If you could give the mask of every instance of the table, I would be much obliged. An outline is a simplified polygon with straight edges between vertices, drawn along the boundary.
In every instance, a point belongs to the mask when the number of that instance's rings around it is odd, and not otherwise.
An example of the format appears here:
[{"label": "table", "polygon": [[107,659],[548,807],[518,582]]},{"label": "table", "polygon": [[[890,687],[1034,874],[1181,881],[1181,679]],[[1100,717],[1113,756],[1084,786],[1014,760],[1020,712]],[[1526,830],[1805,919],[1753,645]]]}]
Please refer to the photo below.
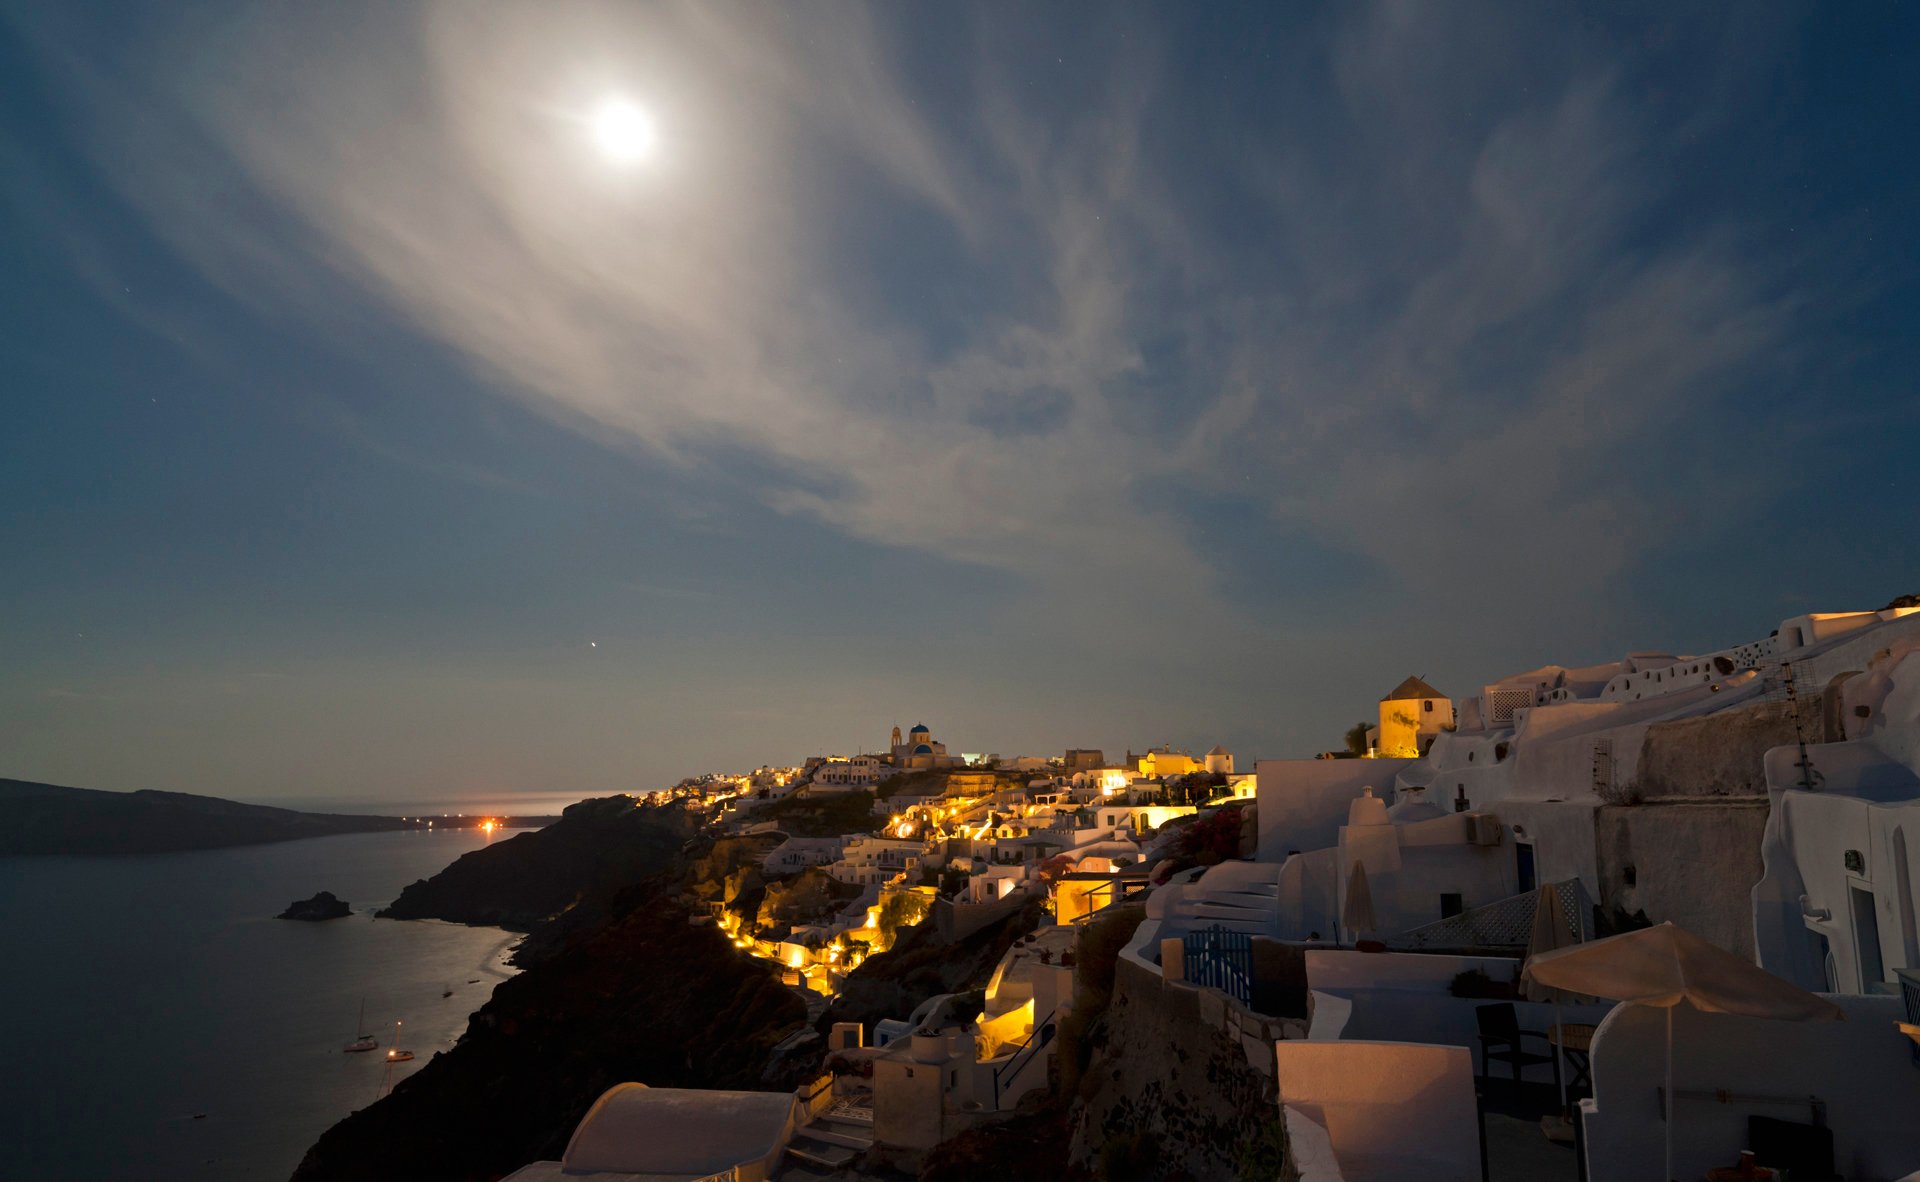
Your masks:
[{"label": "table", "polygon": [[1566,1023],[1549,1027],[1547,1034],[1548,1042],[1561,1050],[1566,1061],[1573,1068],[1573,1078],[1567,1082],[1568,1093],[1573,1093],[1585,1088],[1590,1094],[1592,1086],[1590,1074],[1590,1044],[1597,1026],[1590,1024]]}]

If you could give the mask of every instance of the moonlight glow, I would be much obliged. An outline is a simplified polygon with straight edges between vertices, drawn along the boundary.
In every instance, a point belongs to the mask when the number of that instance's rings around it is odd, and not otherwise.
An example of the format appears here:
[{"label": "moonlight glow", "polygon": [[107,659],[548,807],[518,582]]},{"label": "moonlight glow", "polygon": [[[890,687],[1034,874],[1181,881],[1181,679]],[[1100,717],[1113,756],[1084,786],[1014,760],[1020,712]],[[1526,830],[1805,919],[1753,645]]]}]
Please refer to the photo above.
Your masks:
[{"label": "moonlight glow", "polygon": [[652,118],[645,110],[625,100],[613,99],[603,104],[593,118],[592,128],[595,142],[605,156],[614,162],[624,164],[638,161],[650,155],[655,142],[655,130]]}]

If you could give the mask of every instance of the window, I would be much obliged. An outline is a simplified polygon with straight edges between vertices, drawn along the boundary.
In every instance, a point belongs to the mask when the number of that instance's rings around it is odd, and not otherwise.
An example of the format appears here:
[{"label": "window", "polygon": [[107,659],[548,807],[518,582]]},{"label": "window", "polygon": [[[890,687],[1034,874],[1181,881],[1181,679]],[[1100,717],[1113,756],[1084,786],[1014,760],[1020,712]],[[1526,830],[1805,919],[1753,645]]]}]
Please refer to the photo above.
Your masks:
[{"label": "window", "polygon": [[1464,910],[1462,893],[1440,893],[1440,909],[1442,918],[1448,918],[1459,914]]},{"label": "window", "polygon": [[1434,708],[1433,702],[1430,700],[1425,700],[1423,703],[1423,710],[1427,713],[1432,713]]}]

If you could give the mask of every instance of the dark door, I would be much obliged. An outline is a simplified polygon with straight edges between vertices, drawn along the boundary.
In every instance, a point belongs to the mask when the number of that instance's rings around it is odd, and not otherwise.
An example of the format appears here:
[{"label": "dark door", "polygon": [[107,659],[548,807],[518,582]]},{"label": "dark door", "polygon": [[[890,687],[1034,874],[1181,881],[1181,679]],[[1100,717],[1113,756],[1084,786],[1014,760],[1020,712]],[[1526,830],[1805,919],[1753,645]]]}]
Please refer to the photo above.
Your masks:
[{"label": "dark door", "polygon": [[1534,846],[1529,843],[1516,843],[1518,893],[1525,893],[1534,890],[1536,886],[1536,877],[1534,852]]}]

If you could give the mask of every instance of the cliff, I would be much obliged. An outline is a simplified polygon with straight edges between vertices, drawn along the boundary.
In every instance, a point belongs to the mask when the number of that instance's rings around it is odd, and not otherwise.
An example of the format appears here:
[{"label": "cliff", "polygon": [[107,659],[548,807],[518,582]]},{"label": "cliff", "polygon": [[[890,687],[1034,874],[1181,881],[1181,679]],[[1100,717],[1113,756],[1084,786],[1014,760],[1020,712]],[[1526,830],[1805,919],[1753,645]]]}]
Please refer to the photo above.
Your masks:
[{"label": "cliff", "polygon": [[15,780],[0,780],[0,808],[8,823],[0,829],[0,855],[112,855],[185,851],[284,841],[337,834],[413,829],[414,824],[397,817],[306,813],[191,794],[145,790],[127,793],[75,788]]},{"label": "cliff", "polygon": [[595,1098],[611,1085],[629,1079],[667,1087],[755,1088],[770,1048],[804,1022],[805,1004],[762,963],[741,956],[711,924],[695,926],[669,896],[679,884],[670,878],[626,893],[615,905],[620,917],[581,935],[527,971],[501,984],[452,1051],[439,1054],[385,1098],[337,1123],[310,1149],[294,1176],[295,1182],[399,1178],[431,1182],[477,1182],[502,1176],[533,1160],[560,1158],[575,1126]]},{"label": "cliff", "polygon": [[388,1177],[455,1182],[497,1178],[533,1160],[558,1158],[587,1107],[610,1085],[630,1079],[665,1087],[759,1088],[773,1047],[804,1024],[806,1004],[766,963],[742,956],[706,917],[697,899],[720,889],[713,877],[737,873],[763,842],[694,837],[686,809],[642,808],[625,796],[576,804],[554,825],[467,855],[439,874],[412,887],[384,914],[483,923],[510,919],[532,929],[516,955],[524,972],[500,985],[452,1051],[437,1055],[387,1097],[337,1123],[311,1148],[295,1175],[297,1182]]},{"label": "cliff", "polygon": [[416,881],[379,915],[384,918],[437,919],[478,926],[497,926],[523,932],[584,902],[589,905],[668,867],[694,830],[685,809],[641,807],[632,797],[618,796],[583,801],[567,808],[557,822],[543,829],[519,834],[466,854],[432,878]]}]

